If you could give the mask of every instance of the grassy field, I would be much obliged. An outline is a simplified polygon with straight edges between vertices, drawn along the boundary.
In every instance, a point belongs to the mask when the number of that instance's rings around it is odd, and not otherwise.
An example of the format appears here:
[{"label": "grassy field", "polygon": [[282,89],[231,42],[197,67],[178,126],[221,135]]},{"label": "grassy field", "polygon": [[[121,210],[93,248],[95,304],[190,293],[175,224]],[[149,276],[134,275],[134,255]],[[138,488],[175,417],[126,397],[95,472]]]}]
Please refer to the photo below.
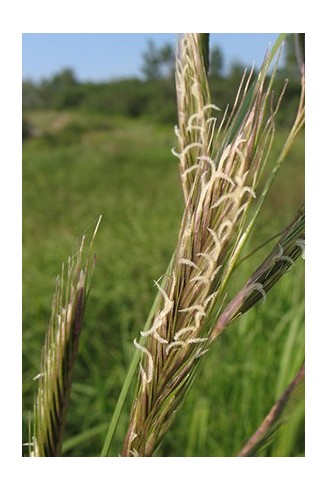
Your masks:
[{"label": "grassy field", "polygon": [[[79,113],[37,112],[25,115],[33,126],[36,136],[23,144],[23,442],[27,441],[28,413],[32,411],[35,382],[32,378],[39,372],[40,352],[49,318],[55,279],[68,255],[73,252],[80,236],[85,233],[90,235],[100,214],[103,218],[96,242],[97,261],[74,378],[64,446],[64,456],[99,456],[107,427],[134,350],[132,342],[142,329],[156,293],[153,281],[164,273],[174,248],[181,218],[183,204],[176,159],[170,151],[175,144],[173,127],[155,125],[145,120],[130,120]],[[159,452],[158,456],[234,456],[252,433],[295,374],[304,356],[304,266],[299,260],[282,281],[269,293],[265,307],[260,304],[234,324],[217,343],[203,362],[202,372]],[[287,224],[303,200],[304,188],[304,143],[301,136],[269,196],[269,202],[261,217],[259,231],[249,246],[248,252]],[[300,406],[292,420],[278,435],[270,449],[263,455],[280,456],[304,455],[304,406]],[[123,440],[133,393],[132,389],[119,424],[112,447],[112,456],[118,456]],[[240,286],[271,245],[242,267],[235,280]],[[280,130],[274,152],[278,152],[284,134]]]}]

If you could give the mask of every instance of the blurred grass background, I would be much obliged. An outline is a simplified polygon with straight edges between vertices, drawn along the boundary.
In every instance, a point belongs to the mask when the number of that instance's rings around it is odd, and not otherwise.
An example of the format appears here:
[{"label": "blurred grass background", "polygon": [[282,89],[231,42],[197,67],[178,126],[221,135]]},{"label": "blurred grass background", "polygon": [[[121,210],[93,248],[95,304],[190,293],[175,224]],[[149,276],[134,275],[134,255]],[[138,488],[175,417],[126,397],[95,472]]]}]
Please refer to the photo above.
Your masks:
[{"label": "blurred grass background", "polygon": [[[64,445],[64,456],[98,456],[102,447],[108,423],[112,414],[134,350],[132,342],[142,329],[156,293],[153,281],[164,273],[174,249],[183,208],[177,161],[170,151],[176,143],[172,125],[152,122],[142,118],[136,119],[79,111],[43,110],[27,112],[25,116],[34,128],[35,136],[25,141],[23,148],[23,443],[28,440],[28,415],[33,409],[33,398],[37,383],[32,379],[39,371],[40,353],[50,315],[55,279],[68,255],[72,253],[81,234],[91,235],[100,213],[103,217],[95,245],[97,260],[74,377]],[[286,276],[268,295],[265,305],[260,304],[231,326],[204,360],[201,373],[182,410],[159,451],[158,456],[234,456],[252,434],[275,401],[296,373],[304,357],[304,264],[299,260]],[[249,252],[288,223],[304,199],[304,135],[300,135],[271,192],[255,233],[245,253]],[[273,445],[262,454],[269,456],[304,456],[304,404],[300,404],[292,420],[276,437]],[[270,245],[241,265],[231,287],[238,287],[257,266],[263,256],[270,249]],[[112,456],[118,456],[126,429],[133,393],[132,389],[113,441]],[[272,155],[278,154],[287,130],[280,128]]]}]

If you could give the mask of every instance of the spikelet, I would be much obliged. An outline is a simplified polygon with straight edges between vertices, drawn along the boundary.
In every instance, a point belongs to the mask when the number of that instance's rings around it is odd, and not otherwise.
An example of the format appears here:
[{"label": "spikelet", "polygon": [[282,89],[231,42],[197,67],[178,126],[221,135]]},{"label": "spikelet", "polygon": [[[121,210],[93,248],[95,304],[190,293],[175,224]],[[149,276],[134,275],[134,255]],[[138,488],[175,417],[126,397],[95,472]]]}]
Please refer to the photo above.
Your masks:
[{"label": "spikelet", "polygon": [[[234,106],[230,114],[226,111],[222,114],[219,108],[211,103],[206,72],[206,34],[186,34],[180,41],[176,69],[176,83],[179,124],[174,128],[177,139],[177,149],[171,150],[178,159],[185,207],[176,248],[171,263],[161,284],[156,283],[161,297],[149,328],[141,333],[145,347],[135,340],[135,345],[145,355],[140,367],[139,387],[130,417],[129,427],[122,451],[123,456],[151,456],[174,418],[194,377],[199,360],[206,354],[211,343],[236,315],[240,313],[245,301],[258,301],[258,295],[265,300],[267,287],[262,280],[254,278],[245,287],[229,310],[220,315],[220,323],[214,324],[225,297],[224,289],[249,230],[246,226],[246,219],[250,205],[256,198],[257,185],[270,148],[275,111],[267,111],[267,103],[270,97],[270,88],[266,90],[264,84],[269,65],[266,61],[254,85],[250,85],[251,75],[243,78]],[[287,268],[293,259],[286,251],[278,248],[271,262]],[[302,245],[299,241],[298,249],[301,253]]]}]

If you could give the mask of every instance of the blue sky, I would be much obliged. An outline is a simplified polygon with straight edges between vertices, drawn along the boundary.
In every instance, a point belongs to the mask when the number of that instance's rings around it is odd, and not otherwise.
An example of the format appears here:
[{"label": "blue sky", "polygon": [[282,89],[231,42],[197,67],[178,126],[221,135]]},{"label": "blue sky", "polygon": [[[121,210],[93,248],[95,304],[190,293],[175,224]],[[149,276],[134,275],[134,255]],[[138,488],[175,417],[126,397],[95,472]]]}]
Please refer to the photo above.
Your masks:
[{"label": "blue sky", "polygon": [[[80,81],[104,81],[117,78],[133,76],[141,76],[142,54],[147,47],[148,40],[152,39],[157,47],[168,42],[174,45],[176,41],[176,34],[83,34],[35,34],[29,33],[22,36],[23,58],[22,74],[24,79],[30,79],[37,81],[49,77],[67,67],[72,68]],[[234,61],[240,61],[244,64],[259,66],[270,43],[274,42],[278,34],[211,34],[211,45],[219,45],[223,52],[226,69]]]}]

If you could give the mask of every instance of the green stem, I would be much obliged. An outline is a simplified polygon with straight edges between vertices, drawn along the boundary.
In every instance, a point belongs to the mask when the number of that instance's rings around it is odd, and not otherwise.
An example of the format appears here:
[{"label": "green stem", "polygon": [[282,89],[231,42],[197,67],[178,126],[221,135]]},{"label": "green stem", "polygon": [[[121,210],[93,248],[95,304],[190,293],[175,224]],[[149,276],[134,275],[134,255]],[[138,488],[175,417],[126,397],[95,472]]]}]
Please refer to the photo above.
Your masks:
[{"label": "green stem", "polygon": [[139,350],[136,350],[131,363],[123,385],[111,420],[108,429],[104,444],[100,456],[105,457],[109,455],[109,450],[112,439],[117,426],[124,403],[129,389],[133,378],[137,368],[141,353]]}]

